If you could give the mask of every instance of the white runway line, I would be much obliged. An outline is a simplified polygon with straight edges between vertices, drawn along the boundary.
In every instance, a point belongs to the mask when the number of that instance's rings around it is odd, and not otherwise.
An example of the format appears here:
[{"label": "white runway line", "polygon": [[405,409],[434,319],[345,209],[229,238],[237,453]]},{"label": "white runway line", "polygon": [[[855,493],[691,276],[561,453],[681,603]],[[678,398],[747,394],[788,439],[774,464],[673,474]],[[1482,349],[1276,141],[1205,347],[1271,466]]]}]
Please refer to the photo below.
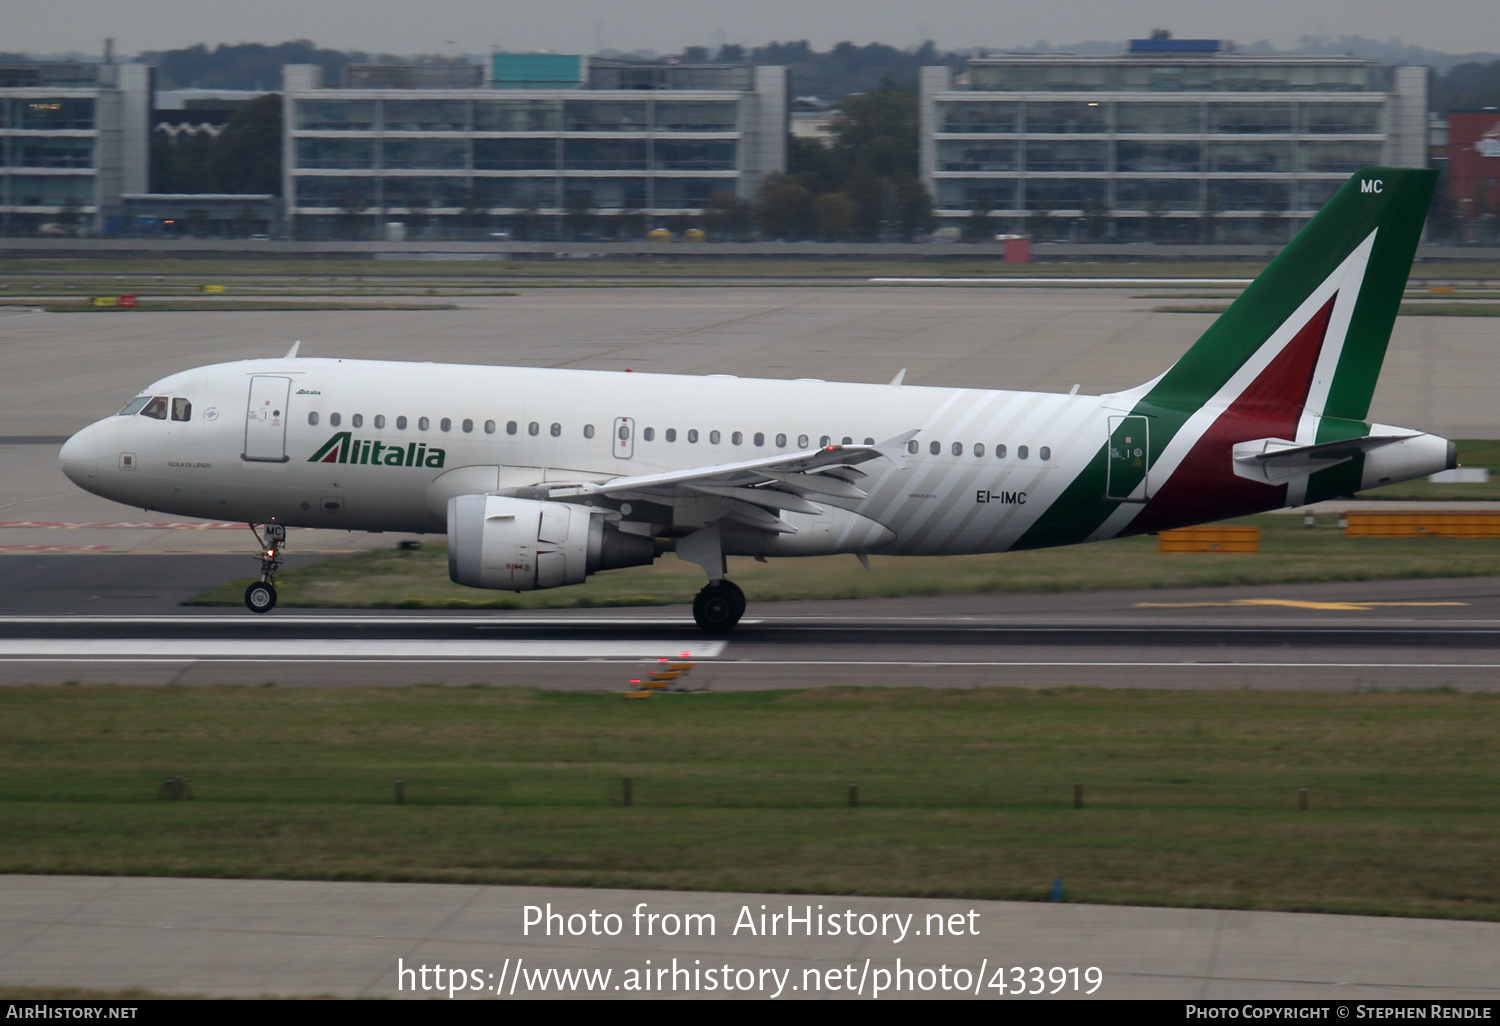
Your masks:
[{"label": "white runway line", "polygon": [[8,661],[43,659],[50,661],[89,661],[122,659],[174,661],[199,659],[286,662],[307,659],[359,661],[411,660],[576,660],[601,659],[714,658],[722,652],[727,643],[700,639],[661,641],[457,640],[278,640],[268,644],[273,650],[259,656],[242,640],[134,639],[0,639],[0,657]]}]

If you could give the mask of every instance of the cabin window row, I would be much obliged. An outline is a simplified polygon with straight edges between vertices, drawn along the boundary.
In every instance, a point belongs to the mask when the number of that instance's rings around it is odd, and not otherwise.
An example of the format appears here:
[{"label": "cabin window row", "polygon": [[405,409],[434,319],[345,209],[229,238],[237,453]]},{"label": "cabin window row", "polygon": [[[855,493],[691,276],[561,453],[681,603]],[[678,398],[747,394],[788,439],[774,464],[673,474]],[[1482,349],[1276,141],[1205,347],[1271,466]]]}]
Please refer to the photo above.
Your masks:
[{"label": "cabin window row", "polygon": [[[978,441],[968,448],[975,458],[983,458],[988,450],[984,443]],[[1015,451],[1015,459],[1023,461],[1030,459],[1031,451],[1029,445],[1018,445]],[[1002,443],[993,445],[993,457],[999,459],[1006,459],[1009,454],[1008,446]],[[1048,463],[1052,458],[1051,446],[1041,446],[1037,451],[1038,460]],[[940,441],[934,440],[929,442],[928,448],[931,455],[942,455],[944,444]],[[964,443],[955,441],[948,447],[952,456],[962,456],[965,451]],[[919,453],[920,445],[915,439],[907,443],[908,452],[914,455]]]},{"label": "cabin window row", "polygon": [[[541,435],[542,423],[533,421],[524,425],[527,435],[534,437]],[[662,433],[663,440],[671,444],[679,439],[678,428],[665,428]],[[701,436],[698,429],[689,429],[682,433],[686,443],[697,444]],[[654,427],[641,428],[640,437],[645,442],[655,441],[658,433]],[[714,445],[722,444],[723,434],[718,429],[707,432],[707,443]],[[787,449],[791,437],[784,433],[774,435],[774,446]],[[505,434],[514,436],[520,433],[521,424],[513,420],[505,423]],[[563,431],[561,423],[554,422],[547,426],[547,433],[554,438],[561,437]],[[807,449],[811,443],[810,435],[802,434],[795,438],[796,449]],[[745,432],[735,431],[729,434],[730,445],[744,445]],[[969,449],[976,458],[985,456],[987,449],[985,443],[974,443]],[[432,423],[427,416],[416,419],[416,430],[429,432]],[[1005,459],[1008,455],[1008,445],[998,444],[993,447],[994,458]],[[1052,457],[1050,446],[1041,446],[1036,454],[1042,462],[1049,462]],[[444,417],[438,421],[438,430],[449,433],[454,427],[452,419]],[[764,448],[767,437],[762,431],[752,434],[752,445]],[[396,416],[393,426],[398,430],[408,430],[409,422],[407,416]],[[484,420],[483,433],[495,434],[499,428],[496,420]],[[1024,461],[1031,457],[1027,444],[1016,447],[1016,458]],[[387,419],[383,414],[372,417],[373,429],[387,428]],[[620,441],[629,441],[631,427],[621,424],[617,430]],[[953,456],[963,455],[965,447],[963,442],[952,442],[949,450]],[[350,425],[355,429],[364,427],[363,414],[351,414]],[[466,418],[461,421],[461,432],[473,433],[476,421]],[[929,443],[930,455],[942,455],[943,443],[935,440]],[[342,426],[342,415],[335,411],[328,416],[330,427]],[[595,425],[585,424],[582,430],[583,438],[592,439],[596,433]],[[834,444],[834,436],[824,435],[818,439],[818,448]],[[906,447],[913,456],[921,451],[919,443],[912,439]],[[318,426],[321,415],[315,411],[308,414],[308,424]],[[853,436],[843,436],[838,443],[844,445],[856,444]],[[862,444],[875,445],[874,437],[865,437]]]}]

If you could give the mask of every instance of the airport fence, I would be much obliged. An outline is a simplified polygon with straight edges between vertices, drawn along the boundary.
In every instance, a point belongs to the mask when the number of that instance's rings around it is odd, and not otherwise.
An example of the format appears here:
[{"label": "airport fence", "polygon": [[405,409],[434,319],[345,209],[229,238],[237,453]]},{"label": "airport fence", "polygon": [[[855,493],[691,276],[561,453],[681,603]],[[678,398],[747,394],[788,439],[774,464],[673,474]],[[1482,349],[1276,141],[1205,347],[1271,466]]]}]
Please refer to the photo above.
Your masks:
[{"label": "airport fence", "polygon": [[993,780],[892,777],[805,778],[647,773],[606,774],[562,769],[453,773],[410,771],[314,773],[251,767],[215,767],[167,772],[130,768],[114,773],[57,768],[12,772],[0,785],[0,802],[131,803],[185,801],[216,803],[532,807],[772,808],[973,809],[1296,809],[1323,810],[1500,811],[1500,799],[1493,777],[1429,779],[1414,776],[1367,778],[1330,777],[1300,781],[1168,780]]}]

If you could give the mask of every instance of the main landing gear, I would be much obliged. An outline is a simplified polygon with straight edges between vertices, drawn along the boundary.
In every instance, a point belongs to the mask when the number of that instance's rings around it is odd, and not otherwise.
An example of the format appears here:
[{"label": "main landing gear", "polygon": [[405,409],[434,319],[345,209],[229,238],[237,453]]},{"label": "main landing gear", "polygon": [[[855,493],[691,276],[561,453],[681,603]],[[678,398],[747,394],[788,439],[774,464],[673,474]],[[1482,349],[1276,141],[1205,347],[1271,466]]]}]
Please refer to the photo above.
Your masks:
[{"label": "main landing gear", "polygon": [[252,612],[260,614],[269,612],[276,606],[277,596],[274,584],[275,573],[281,566],[280,553],[285,544],[286,530],[282,524],[264,524],[261,531],[252,523],[249,528],[255,533],[260,546],[260,580],[249,585],[244,594],[245,605]]},{"label": "main landing gear", "polygon": [[693,605],[694,618],[700,628],[709,633],[726,633],[733,629],[745,612],[747,603],[743,591],[736,585],[728,580],[720,579],[708,583],[695,597]]}]

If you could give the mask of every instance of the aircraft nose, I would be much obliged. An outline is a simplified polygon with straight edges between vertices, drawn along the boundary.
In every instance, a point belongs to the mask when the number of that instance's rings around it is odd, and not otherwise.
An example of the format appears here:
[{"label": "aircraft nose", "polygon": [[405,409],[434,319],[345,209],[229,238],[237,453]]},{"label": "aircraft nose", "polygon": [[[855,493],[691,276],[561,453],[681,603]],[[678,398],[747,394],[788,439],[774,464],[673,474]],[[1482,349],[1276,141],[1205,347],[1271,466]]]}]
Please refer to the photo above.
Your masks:
[{"label": "aircraft nose", "polygon": [[99,443],[95,427],[91,425],[74,434],[63,446],[59,454],[59,460],[62,471],[73,482],[83,488],[89,489],[96,475]]}]

